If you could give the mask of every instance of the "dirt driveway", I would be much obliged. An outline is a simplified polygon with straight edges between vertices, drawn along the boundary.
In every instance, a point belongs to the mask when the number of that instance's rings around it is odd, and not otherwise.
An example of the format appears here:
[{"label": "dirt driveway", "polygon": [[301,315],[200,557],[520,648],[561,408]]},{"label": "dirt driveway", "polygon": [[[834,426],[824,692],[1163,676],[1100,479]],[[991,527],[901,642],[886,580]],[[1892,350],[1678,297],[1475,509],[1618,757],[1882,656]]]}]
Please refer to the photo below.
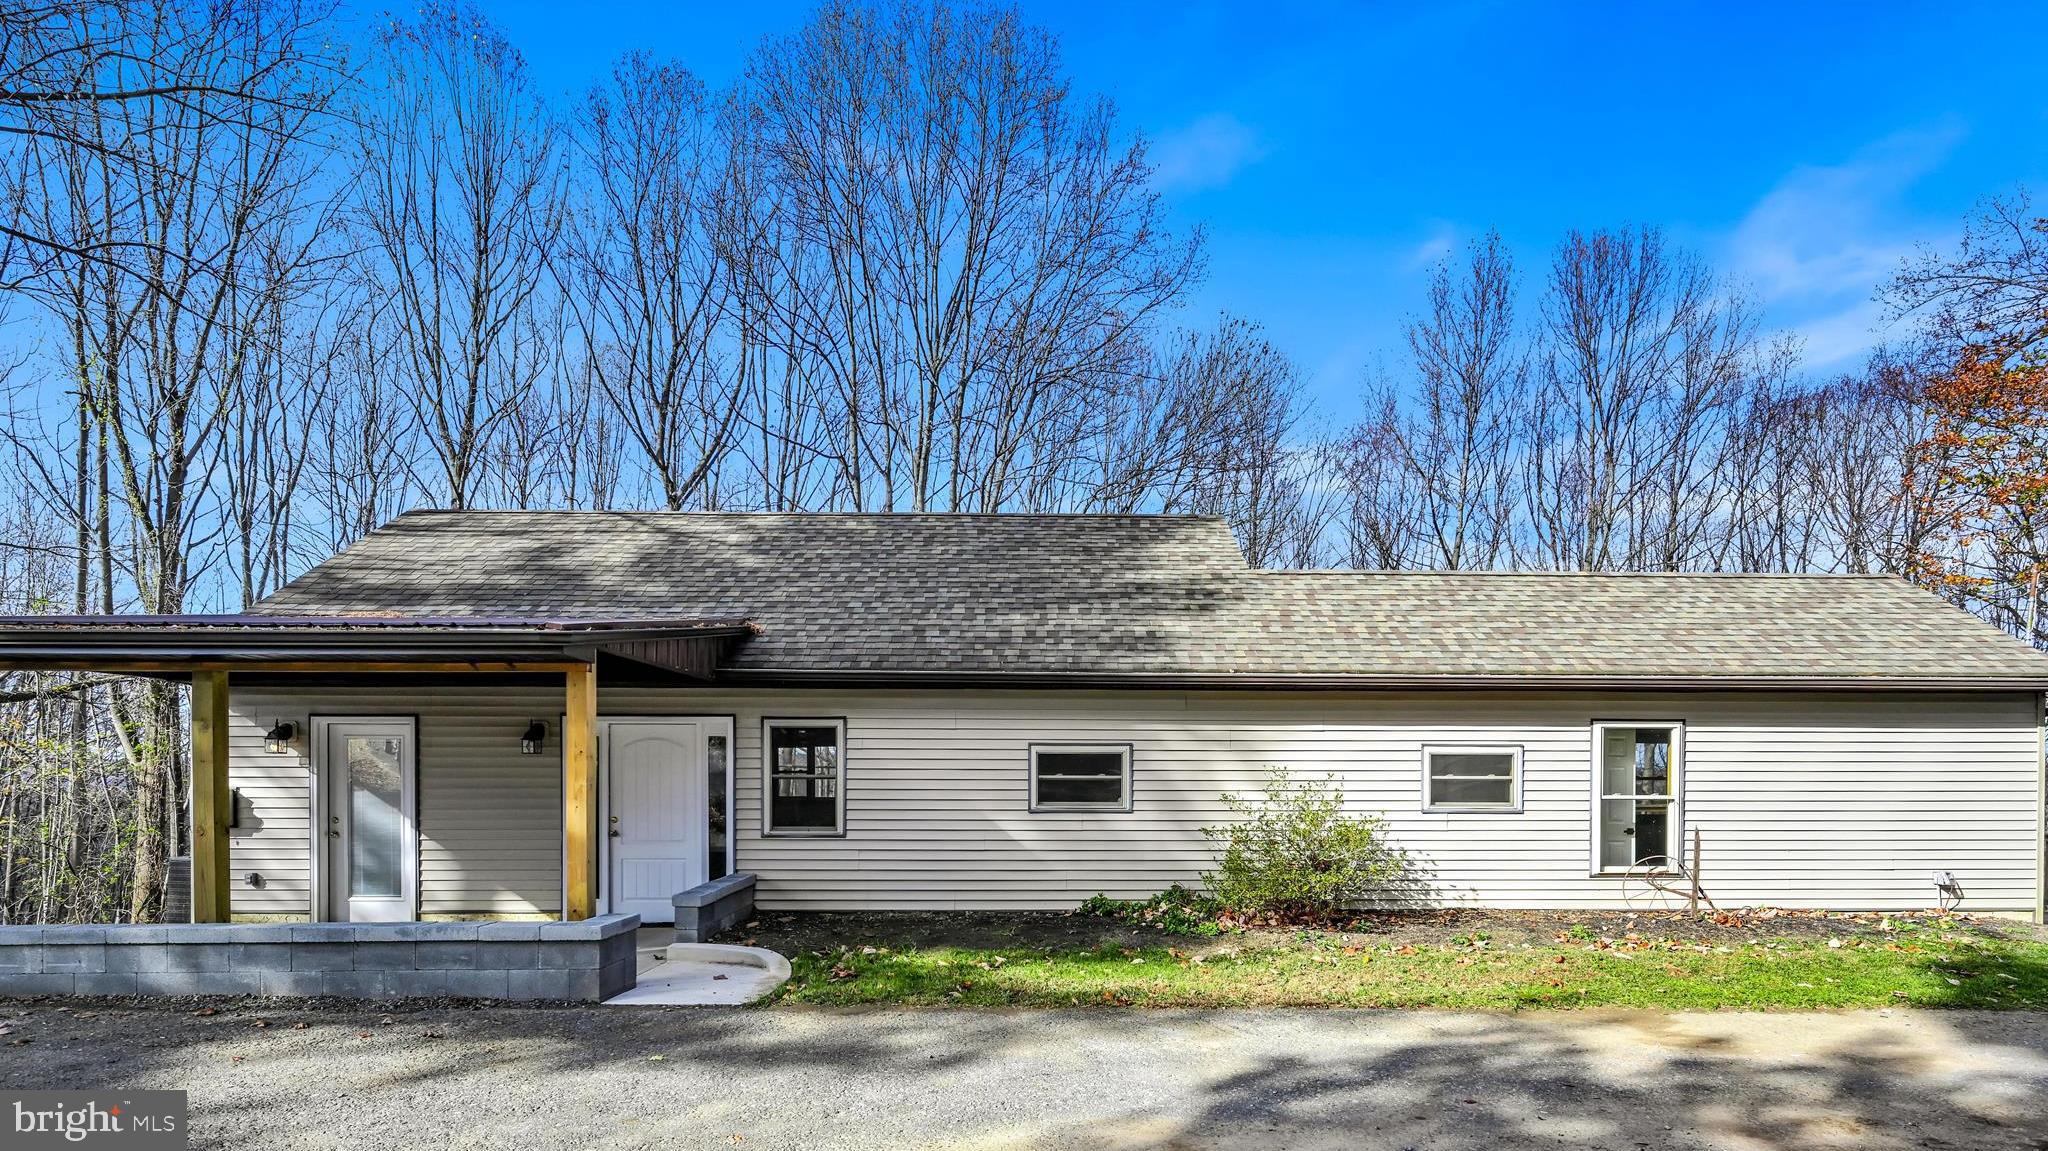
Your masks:
[{"label": "dirt driveway", "polygon": [[622,1009],[440,1009],[393,1013],[105,1008],[60,1009],[50,1003],[0,1004],[0,1083],[10,1088],[115,1087],[187,1089],[192,1095],[194,1147],[878,1148],[1583,1148],[2048,1148],[2048,1017],[2036,1014],[1902,1011],[1811,1015],[1584,1013],[1502,1015],[1356,1011],[1162,1012],[1098,1010],[1021,1012]]}]

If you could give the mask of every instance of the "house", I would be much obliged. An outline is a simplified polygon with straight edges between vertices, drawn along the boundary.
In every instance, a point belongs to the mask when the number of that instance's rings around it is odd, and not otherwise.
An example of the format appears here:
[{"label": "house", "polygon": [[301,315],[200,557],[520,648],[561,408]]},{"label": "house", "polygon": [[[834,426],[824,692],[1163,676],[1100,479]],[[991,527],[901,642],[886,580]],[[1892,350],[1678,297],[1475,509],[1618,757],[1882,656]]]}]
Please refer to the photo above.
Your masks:
[{"label": "house", "polygon": [[1623,907],[1632,875],[1694,857],[1720,905],[1906,910],[1936,904],[1940,876],[1968,910],[2038,915],[2042,908],[2042,706],[2048,658],[1897,578],[1853,576],[1273,572],[1248,569],[1224,522],[1205,517],[421,511],[402,516],[237,617],[15,618],[0,628],[0,658],[13,666],[93,667],[193,680],[196,917],[392,922],[671,914],[674,894],[739,870],[758,876],[758,903],[780,909],[1068,908],[1097,891],[1130,898],[1196,879],[1211,858],[1200,828],[1226,819],[1222,793],[1255,791],[1270,765],[1337,780],[1355,809],[1380,813],[1421,866],[1431,901],[1532,909]]}]

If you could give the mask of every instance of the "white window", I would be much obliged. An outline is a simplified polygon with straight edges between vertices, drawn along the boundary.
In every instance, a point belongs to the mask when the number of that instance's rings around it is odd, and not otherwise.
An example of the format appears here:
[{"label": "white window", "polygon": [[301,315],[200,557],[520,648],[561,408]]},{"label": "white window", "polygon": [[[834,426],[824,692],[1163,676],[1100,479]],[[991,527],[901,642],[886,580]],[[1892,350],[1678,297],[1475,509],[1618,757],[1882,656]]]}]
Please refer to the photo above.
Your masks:
[{"label": "white window", "polygon": [[1592,733],[1595,804],[1593,859],[1594,872],[1620,872],[1635,868],[1661,868],[1680,858],[1680,782],[1683,765],[1683,725],[1675,722],[1609,722],[1595,722]]},{"label": "white window", "polygon": [[1131,810],[1131,746],[1127,744],[1032,744],[1029,748],[1030,772],[1030,811],[1105,811],[1126,812]]},{"label": "white window", "polygon": [[770,835],[803,836],[833,836],[845,833],[844,767],[845,723],[843,719],[775,719],[764,719],[764,833]]},{"label": "white window", "polygon": [[1509,745],[1440,745],[1423,747],[1424,812],[1519,812],[1522,747]]}]

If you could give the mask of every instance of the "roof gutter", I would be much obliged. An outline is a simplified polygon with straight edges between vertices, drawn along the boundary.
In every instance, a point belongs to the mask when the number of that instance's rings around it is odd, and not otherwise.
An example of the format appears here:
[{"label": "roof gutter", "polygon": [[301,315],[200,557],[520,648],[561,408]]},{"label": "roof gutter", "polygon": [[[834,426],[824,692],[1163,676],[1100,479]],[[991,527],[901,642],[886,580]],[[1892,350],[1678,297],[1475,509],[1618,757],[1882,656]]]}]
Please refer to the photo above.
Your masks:
[{"label": "roof gutter", "polygon": [[140,671],[163,673],[242,667],[253,669],[419,666],[487,670],[552,669],[593,662],[599,654],[662,641],[722,642],[755,633],[746,621],[606,622],[566,621],[392,621],[376,623],[330,619],[246,622],[229,617],[147,617],[132,621],[95,617],[72,620],[0,619],[0,669]]},{"label": "roof gutter", "polygon": [[910,686],[955,687],[1267,690],[1279,691],[1424,690],[1554,691],[1558,690],[1938,692],[2035,692],[2048,690],[2048,677],[1663,676],[1659,675],[1362,675],[1160,672],[961,671],[726,668],[717,675],[721,683],[752,686]]}]

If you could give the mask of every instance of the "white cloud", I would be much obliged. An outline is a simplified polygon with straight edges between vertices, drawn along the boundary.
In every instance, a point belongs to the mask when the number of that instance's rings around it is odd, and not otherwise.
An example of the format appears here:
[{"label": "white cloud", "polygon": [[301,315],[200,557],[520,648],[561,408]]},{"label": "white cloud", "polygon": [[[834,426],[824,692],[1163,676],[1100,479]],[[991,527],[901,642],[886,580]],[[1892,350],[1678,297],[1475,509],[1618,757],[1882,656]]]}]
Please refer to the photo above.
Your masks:
[{"label": "white cloud", "polygon": [[1440,220],[1433,223],[1427,237],[1410,248],[1404,262],[1405,269],[1412,272],[1432,267],[1450,255],[1456,246],[1458,234],[1454,224]]},{"label": "white cloud", "polygon": [[1192,192],[1227,185],[1238,172],[1263,157],[1265,150],[1254,130],[1230,114],[1220,112],[1203,117],[1179,129],[1164,134],[1152,142],[1148,155],[1154,167],[1152,181],[1155,188],[1167,192]]},{"label": "white cloud", "polygon": [[1928,238],[1929,222],[1912,219],[1899,204],[1906,190],[1939,165],[1962,136],[1959,129],[1896,134],[1865,148],[1838,165],[1795,168],[1752,208],[1728,238],[1726,266],[1759,295],[1774,325],[1788,326],[1802,338],[1807,367],[1817,370],[1848,366],[1882,338],[1883,310],[1872,297],[1917,242]]}]

